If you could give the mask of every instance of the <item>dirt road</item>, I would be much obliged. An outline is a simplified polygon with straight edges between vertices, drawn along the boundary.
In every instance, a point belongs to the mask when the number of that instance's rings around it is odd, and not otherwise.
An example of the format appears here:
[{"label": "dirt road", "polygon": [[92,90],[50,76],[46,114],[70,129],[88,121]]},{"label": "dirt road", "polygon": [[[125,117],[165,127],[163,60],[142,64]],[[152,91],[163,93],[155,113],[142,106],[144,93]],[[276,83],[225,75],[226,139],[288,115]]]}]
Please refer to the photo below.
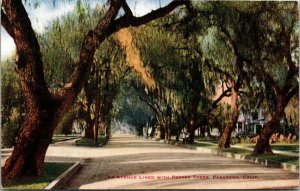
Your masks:
[{"label": "dirt road", "polygon": [[72,141],[51,145],[48,150],[47,155],[47,160],[50,161],[59,159],[66,161],[81,161],[83,165],[82,169],[78,173],[68,184],[65,188],[72,189],[143,189],[147,188],[154,189],[209,189],[216,188],[220,189],[224,188],[255,189],[287,189],[298,188],[299,184],[298,179],[298,174],[280,169],[262,167],[256,164],[251,163],[209,154],[204,154],[191,150],[141,139],[131,136],[115,135],[105,147],[99,148],[73,147]]}]

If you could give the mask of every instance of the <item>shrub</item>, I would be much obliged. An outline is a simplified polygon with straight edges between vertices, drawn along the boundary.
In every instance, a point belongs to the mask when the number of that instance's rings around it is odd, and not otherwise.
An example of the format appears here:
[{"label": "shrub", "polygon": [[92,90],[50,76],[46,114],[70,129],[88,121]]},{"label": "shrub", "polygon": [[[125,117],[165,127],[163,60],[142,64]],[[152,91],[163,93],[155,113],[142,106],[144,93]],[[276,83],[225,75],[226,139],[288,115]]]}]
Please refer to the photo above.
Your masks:
[{"label": "shrub", "polygon": [[107,137],[105,136],[98,136],[98,145],[95,144],[93,139],[87,139],[85,138],[78,140],[75,142],[76,146],[81,146],[92,147],[96,147],[103,146],[105,143]]},{"label": "shrub", "polygon": [[1,147],[4,148],[9,148],[14,146],[15,142],[15,138],[17,134],[19,128],[18,127],[18,126],[11,122],[4,123],[1,129]]}]

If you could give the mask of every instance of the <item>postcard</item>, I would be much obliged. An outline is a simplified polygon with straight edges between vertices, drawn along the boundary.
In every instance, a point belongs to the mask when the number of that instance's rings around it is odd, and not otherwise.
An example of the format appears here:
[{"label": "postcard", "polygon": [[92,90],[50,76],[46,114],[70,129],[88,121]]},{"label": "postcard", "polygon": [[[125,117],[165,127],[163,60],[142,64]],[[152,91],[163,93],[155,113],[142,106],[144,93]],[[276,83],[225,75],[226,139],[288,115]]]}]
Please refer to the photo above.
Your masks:
[{"label": "postcard", "polygon": [[95,190],[120,189],[192,189],[199,190],[222,189],[270,189],[275,190],[299,188],[299,9],[297,1],[212,1],[178,0],[51,0],[2,0],[1,8],[1,190],[16,189],[20,190],[87,189]]}]

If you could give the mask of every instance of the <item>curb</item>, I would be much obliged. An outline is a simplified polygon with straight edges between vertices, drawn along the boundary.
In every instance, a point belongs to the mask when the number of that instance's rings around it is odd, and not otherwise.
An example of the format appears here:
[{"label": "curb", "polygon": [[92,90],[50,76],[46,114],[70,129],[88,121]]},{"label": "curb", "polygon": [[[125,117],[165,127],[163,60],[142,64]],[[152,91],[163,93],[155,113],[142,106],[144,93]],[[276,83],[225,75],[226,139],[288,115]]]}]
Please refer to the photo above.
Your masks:
[{"label": "curb", "polygon": [[175,142],[164,140],[157,141],[155,138],[143,138],[165,144],[169,144],[177,146],[188,149],[195,150],[202,153],[214,154],[215,155],[224,156],[228,158],[234,158],[234,159],[247,161],[249,162],[258,164],[262,166],[269,167],[277,168],[281,168],[285,170],[288,170],[292,172],[299,172],[299,167],[296,165],[295,165],[288,163],[274,161],[266,159],[260,159],[257,157],[252,157],[241,154],[236,154],[228,152],[224,152],[224,151],[210,149],[206,148],[198,147],[191,145],[185,145]]},{"label": "curb", "polygon": [[77,139],[80,139],[80,137],[68,137],[70,138],[65,138],[56,140],[52,140],[50,144],[53,144],[66,141]]},{"label": "curb", "polygon": [[44,189],[48,190],[59,189],[63,188],[63,187],[72,177],[72,176],[76,174],[81,167],[81,164],[78,162],[77,162],[73,165],[62,174],[53,181],[46,187]]}]

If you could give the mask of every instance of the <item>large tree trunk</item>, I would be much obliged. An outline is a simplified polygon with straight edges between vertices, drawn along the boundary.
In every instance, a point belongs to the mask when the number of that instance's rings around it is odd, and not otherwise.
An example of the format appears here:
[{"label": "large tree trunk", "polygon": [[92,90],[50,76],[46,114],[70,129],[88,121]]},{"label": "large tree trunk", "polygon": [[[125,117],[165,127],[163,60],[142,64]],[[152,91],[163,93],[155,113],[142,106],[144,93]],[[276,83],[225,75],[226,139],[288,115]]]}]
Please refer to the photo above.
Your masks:
[{"label": "large tree trunk", "polygon": [[192,106],[189,119],[188,122],[187,130],[188,132],[188,138],[187,142],[190,144],[194,143],[195,133],[195,131],[197,127],[197,120],[198,108],[200,101],[200,97],[201,97],[199,92],[196,92],[192,101]]},{"label": "large tree trunk", "polygon": [[238,116],[239,115],[238,110],[238,103],[237,105],[238,97],[238,91],[235,86],[235,82],[231,82],[232,86],[231,84],[231,118],[229,122],[227,123],[225,128],[222,134],[221,138],[219,142],[218,147],[222,149],[231,147],[230,146],[231,138],[231,134],[237,122]]},{"label": "large tree trunk", "polygon": [[151,129],[150,137],[154,137],[155,133],[155,126],[153,125]]},{"label": "large tree trunk", "polygon": [[11,156],[7,160],[2,170],[2,178],[12,178],[28,174],[33,175],[41,176],[44,174],[43,169],[45,155],[52,138],[54,130],[61,118],[58,107],[57,108],[58,104],[54,101],[49,100],[47,104],[36,104],[37,100],[33,99],[34,100],[27,101],[27,107],[28,111],[25,117],[25,121],[22,126],[18,135],[14,149]]},{"label": "large tree trunk", "polygon": [[205,132],[206,126],[201,126],[200,129],[200,137],[203,138],[205,137]]},{"label": "large tree trunk", "polygon": [[171,140],[171,127],[172,123],[171,125],[172,120],[172,116],[171,111],[168,115],[167,119],[166,130],[165,140]]},{"label": "large tree trunk", "polygon": [[280,122],[280,118],[283,114],[286,104],[284,100],[284,96],[280,95],[277,95],[277,101],[276,110],[272,118],[266,125],[263,129],[261,135],[259,135],[259,137],[253,152],[255,154],[272,153],[272,150],[269,141],[270,138],[275,131],[278,126],[279,128]]},{"label": "large tree trunk", "polygon": [[177,131],[176,138],[177,143],[180,139],[180,136],[182,129],[179,128]]},{"label": "large tree trunk", "polygon": [[[92,119],[91,120],[91,116],[90,112],[91,111],[87,112],[85,117],[86,125],[85,133],[84,138],[89,139],[93,139],[93,125],[94,123]],[[90,111],[90,108],[89,109]]]},{"label": "large tree trunk", "polygon": [[158,138],[162,139],[165,139],[165,135],[166,133],[165,129],[166,127],[164,123],[165,122],[161,122],[159,126],[160,128],[159,129],[160,133],[160,137]]},{"label": "large tree trunk", "polygon": [[163,120],[158,118],[158,122],[156,130],[157,133],[156,138],[159,139],[165,139],[165,129]]}]

